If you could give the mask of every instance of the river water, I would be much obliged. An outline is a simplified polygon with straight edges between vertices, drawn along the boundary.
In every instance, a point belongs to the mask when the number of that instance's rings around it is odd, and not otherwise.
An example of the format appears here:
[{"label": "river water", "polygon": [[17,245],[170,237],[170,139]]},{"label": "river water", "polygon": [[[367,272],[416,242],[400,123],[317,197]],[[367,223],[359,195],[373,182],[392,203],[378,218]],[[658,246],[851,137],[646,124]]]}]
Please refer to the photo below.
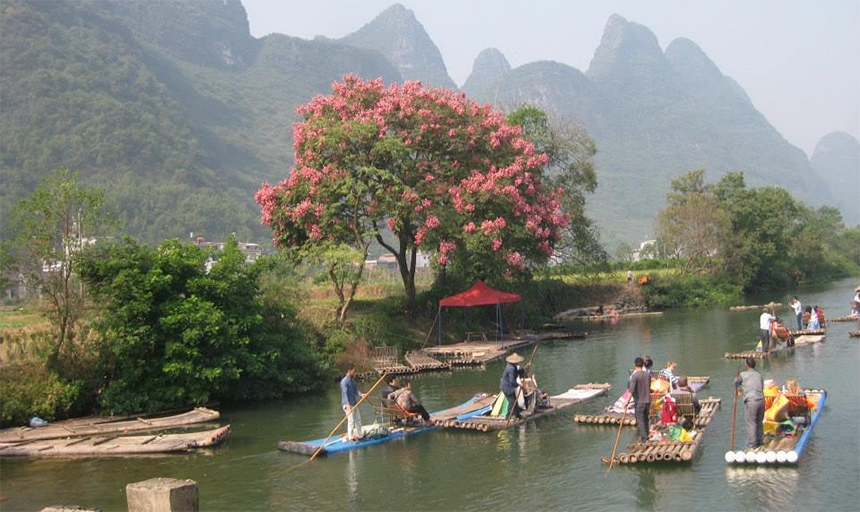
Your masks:
[{"label": "river water", "polygon": [[[759,365],[764,376],[781,382],[796,376],[804,387],[828,389],[827,403],[806,452],[796,467],[727,468],[723,458],[729,445],[732,410],[731,382],[741,362],[723,359],[724,352],[750,349],[758,339],[758,311],[730,312],[727,307],[667,312],[664,316],[619,320],[616,325],[589,324],[575,327],[589,332],[587,339],[544,343],[537,352],[534,369],[542,388],[555,395],[580,382],[610,382],[614,387],[608,397],[499,433],[440,430],[305,463],[307,457],[276,451],[277,441],[323,438],[340,419],[339,394],[334,383],[327,392],[278,402],[224,410],[221,421],[232,424],[232,433],[218,446],[200,453],[139,458],[40,460],[3,459],[0,469],[0,511],[37,510],[50,505],[78,505],[110,511],[125,511],[125,485],[158,476],[198,481],[202,511],[337,510],[559,510],[760,511],[860,510],[860,379],[860,339],[847,336],[852,323],[832,323],[824,343],[797,348],[792,356],[775,357]],[[609,474],[600,459],[611,454],[616,428],[578,425],[571,419],[575,412],[598,412],[622,391],[634,356],[651,354],[659,369],[668,359],[678,363],[677,375],[710,375],[711,383],[698,394],[722,398],[723,406],[711,423],[693,464],[655,464],[640,466],[616,466]],[[480,391],[497,391],[502,362],[490,364],[485,369],[421,375],[413,378],[413,389],[430,411],[456,405]],[[800,294],[804,304],[820,304],[831,318],[845,313],[856,282],[849,280]],[[736,445],[743,445],[742,408],[738,407]],[[633,439],[634,429],[627,426],[622,433],[622,446]],[[769,296],[752,299],[753,303],[788,300]],[[374,415],[369,407],[361,412],[367,424]],[[778,313],[790,319],[786,305]]]}]

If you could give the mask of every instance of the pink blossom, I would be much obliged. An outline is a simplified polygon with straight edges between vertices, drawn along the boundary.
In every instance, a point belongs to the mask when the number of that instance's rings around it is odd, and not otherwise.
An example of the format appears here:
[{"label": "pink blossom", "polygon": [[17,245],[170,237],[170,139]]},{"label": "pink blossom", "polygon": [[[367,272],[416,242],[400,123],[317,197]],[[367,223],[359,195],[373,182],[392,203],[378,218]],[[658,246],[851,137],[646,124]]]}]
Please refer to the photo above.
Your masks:
[{"label": "pink blossom", "polygon": [[442,266],[446,266],[449,261],[448,257],[444,254],[439,254],[436,259],[438,264]]},{"label": "pink blossom", "polygon": [[471,233],[475,232],[476,228],[475,223],[470,221],[462,227],[463,232],[467,233]]},{"label": "pink blossom", "polygon": [[501,248],[502,244],[502,240],[498,239],[494,239],[491,246],[493,251],[497,251]]},{"label": "pink blossom", "polygon": [[386,223],[387,225],[390,230],[394,231],[395,225],[395,219],[390,217],[386,219]]},{"label": "pink blossom", "polygon": [[439,220],[436,216],[432,215],[428,215],[426,219],[425,220],[424,225],[429,229],[433,229],[437,228],[440,224]]}]

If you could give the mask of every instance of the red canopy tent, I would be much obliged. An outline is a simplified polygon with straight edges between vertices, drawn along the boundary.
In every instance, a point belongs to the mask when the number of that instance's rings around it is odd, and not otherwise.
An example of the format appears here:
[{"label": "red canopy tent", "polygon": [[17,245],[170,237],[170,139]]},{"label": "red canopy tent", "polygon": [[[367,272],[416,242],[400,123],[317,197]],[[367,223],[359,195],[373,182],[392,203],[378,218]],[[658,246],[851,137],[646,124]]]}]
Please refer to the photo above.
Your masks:
[{"label": "red canopy tent", "polygon": [[487,285],[481,280],[477,280],[475,284],[469,289],[463,292],[442,299],[439,303],[439,330],[438,337],[439,343],[441,346],[442,319],[441,307],[466,307],[490,305],[496,305],[497,315],[497,320],[500,334],[503,335],[501,328],[502,324],[501,309],[501,304],[521,302],[521,295],[513,293],[503,292],[492,288]]}]

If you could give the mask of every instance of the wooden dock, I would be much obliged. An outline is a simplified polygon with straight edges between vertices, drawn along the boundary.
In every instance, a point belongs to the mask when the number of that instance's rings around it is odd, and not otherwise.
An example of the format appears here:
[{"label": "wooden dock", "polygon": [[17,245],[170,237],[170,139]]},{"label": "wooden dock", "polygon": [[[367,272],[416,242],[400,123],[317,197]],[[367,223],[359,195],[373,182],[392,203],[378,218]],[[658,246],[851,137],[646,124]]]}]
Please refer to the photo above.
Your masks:
[{"label": "wooden dock", "polygon": [[[623,452],[616,454],[614,464],[652,463],[657,462],[690,462],[694,457],[706,432],[706,427],[711,421],[720,407],[721,399],[712,397],[700,401],[701,409],[695,421],[695,434],[692,441],[654,441],[638,442],[628,445]],[[601,460],[607,464],[611,461],[606,457]]]}]

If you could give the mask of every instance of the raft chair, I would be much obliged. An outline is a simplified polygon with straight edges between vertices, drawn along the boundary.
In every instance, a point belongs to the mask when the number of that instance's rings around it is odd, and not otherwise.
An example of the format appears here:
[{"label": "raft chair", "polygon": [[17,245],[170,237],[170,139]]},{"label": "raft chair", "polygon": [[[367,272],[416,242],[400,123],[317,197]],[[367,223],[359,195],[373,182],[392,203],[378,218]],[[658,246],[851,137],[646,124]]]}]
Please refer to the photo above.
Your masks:
[{"label": "raft chair", "polygon": [[695,425],[696,414],[692,393],[681,392],[683,393],[671,393],[672,398],[675,400],[676,414],[678,418],[683,417],[687,418]]},{"label": "raft chair", "polygon": [[386,399],[380,399],[379,405],[374,405],[375,412],[382,418],[381,422],[386,423],[390,427],[401,425],[413,425],[421,423],[420,415],[408,411],[394,401]]}]

